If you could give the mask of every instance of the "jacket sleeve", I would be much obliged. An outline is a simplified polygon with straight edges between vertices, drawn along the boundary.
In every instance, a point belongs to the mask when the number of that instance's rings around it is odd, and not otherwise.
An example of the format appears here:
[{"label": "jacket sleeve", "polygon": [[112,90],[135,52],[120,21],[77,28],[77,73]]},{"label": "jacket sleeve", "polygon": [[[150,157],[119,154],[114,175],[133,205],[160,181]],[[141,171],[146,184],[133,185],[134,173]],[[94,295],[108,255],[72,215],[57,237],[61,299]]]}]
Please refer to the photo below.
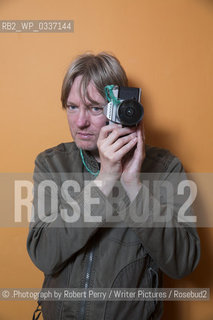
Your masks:
[{"label": "jacket sleeve", "polygon": [[[193,211],[189,206],[184,214],[185,221],[180,217],[180,213],[183,208],[184,203],[188,198],[189,194],[185,196],[178,194],[177,188],[180,183],[187,180],[185,173],[181,164],[177,158],[173,158],[168,167],[167,172],[161,173],[158,177],[156,181],[158,188],[154,187],[152,178],[147,180],[152,180],[152,187],[149,185],[145,186],[146,182],[142,180],[142,187],[134,201],[130,205],[128,210],[123,210],[122,214],[128,227],[132,228],[140,239],[143,246],[161,270],[170,277],[178,279],[187,275],[193,271],[199,262],[200,256],[200,243],[194,222],[189,222],[189,219],[192,219]],[[160,188],[162,192],[157,192]]]},{"label": "jacket sleeve", "polygon": [[[34,182],[34,189],[33,208],[27,241],[27,249],[33,263],[46,274],[53,274],[60,270],[79,250],[86,247],[89,241],[104,223],[104,218],[99,222],[93,222],[89,223],[84,223],[85,197],[85,188],[80,190],[72,203],[63,199],[58,191],[53,194],[47,187],[45,190],[45,206],[42,206],[43,200],[43,192],[39,193],[39,189],[45,181],[50,182],[57,190],[60,186],[56,175],[50,172],[42,154],[39,154],[35,161],[35,166],[33,178]],[[95,198],[97,205],[93,205],[91,215],[98,216],[104,215],[107,205],[107,200],[98,187],[93,186],[91,189],[91,198]],[[70,224],[70,219],[78,210],[79,218],[76,222]],[[62,215],[63,210],[67,215]]]}]

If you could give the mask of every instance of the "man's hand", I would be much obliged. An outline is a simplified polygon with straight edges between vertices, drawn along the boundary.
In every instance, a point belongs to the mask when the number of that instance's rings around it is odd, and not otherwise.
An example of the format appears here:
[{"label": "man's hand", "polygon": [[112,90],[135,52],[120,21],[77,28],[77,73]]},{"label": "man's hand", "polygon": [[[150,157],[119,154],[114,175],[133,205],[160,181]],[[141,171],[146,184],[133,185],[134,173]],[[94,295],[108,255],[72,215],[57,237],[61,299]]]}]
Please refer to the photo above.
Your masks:
[{"label": "man's hand", "polygon": [[[137,134],[136,128],[130,128],[115,124],[105,126],[101,129],[97,143],[101,163],[101,167],[99,175],[96,179],[99,180],[101,179],[104,183],[103,187],[101,189],[107,196],[112,189],[116,181],[120,179],[120,178],[123,173],[123,165],[122,160],[124,159],[125,155],[129,153],[137,144],[138,139]],[[128,172],[128,168],[126,172]]]},{"label": "man's hand", "polygon": [[131,201],[135,198],[138,192],[141,187],[140,177],[141,167],[145,157],[145,138],[143,122],[142,122],[140,126],[139,125],[136,132],[137,136],[137,144],[135,148],[133,149],[123,158],[122,163],[123,164],[122,169],[122,174],[120,178],[120,180]]}]

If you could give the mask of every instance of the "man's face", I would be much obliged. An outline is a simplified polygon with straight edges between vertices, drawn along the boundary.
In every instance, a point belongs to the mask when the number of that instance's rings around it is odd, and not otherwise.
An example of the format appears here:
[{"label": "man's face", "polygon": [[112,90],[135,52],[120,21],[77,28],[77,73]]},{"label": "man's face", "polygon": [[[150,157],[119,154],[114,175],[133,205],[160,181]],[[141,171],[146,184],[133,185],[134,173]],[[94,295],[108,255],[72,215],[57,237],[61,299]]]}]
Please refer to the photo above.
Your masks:
[{"label": "man's face", "polygon": [[97,151],[97,142],[99,134],[101,128],[106,125],[107,118],[103,113],[103,107],[106,103],[105,99],[101,96],[97,90],[92,82],[90,82],[87,88],[89,96],[95,101],[97,101],[97,105],[91,104],[91,102],[86,100],[86,104],[82,101],[80,93],[80,84],[82,76],[75,77],[75,79],[71,88],[67,101],[67,116],[71,134],[78,148],[85,150],[89,150],[95,154]]}]

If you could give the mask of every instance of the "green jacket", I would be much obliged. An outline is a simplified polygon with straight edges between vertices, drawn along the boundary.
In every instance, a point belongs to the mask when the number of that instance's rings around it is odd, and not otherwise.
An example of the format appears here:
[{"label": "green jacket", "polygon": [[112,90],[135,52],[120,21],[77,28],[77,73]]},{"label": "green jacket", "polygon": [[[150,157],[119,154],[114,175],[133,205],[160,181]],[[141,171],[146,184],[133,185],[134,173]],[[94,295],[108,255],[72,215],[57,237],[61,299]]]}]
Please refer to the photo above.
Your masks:
[{"label": "green jacket", "polygon": [[[45,275],[43,288],[161,288],[163,272],[173,278],[181,278],[192,272],[198,263],[200,255],[200,249],[199,238],[194,225],[186,224],[177,222],[177,213],[182,205],[178,197],[173,197],[172,206],[172,218],[159,223],[155,222],[154,198],[155,194],[151,188],[153,181],[158,180],[162,184],[165,180],[173,184],[177,177],[184,175],[183,168],[179,160],[167,150],[146,146],[146,157],[142,166],[142,182],[149,181],[148,187],[140,190],[134,201],[130,203],[128,198],[122,187],[114,188],[111,195],[107,198],[97,186],[85,191],[90,182],[85,185],[85,180],[92,181],[95,177],[87,173],[81,158],[79,150],[74,143],[63,143],[39,154],[35,160],[34,181],[34,219],[31,223],[27,243],[28,252],[33,262]],[[148,301],[133,301],[41,301],[44,320],[95,320],[121,320],[132,319],[137,320],[160,319],[162,312],[162,303],[156,300]],[[55,204],[51,203],[51,194],[50,189],[46,188],[45,197],[45,206],[40,206],[41,200],[38,190],[39,185],[44,180],[53,181],[58,193],[54,193]],[[87,165],[94,173],[98,170],[98,162],[84,151],[84,158]],[[91,217],[99,217],[101,221],[84,224],[85,212],[91,209]],[[160,204],[160,208],[163,213],[172,203],[162,194]],[[77,181],[66,190],[70,192],[64,192],[61,188],[63,181]],[[114,218],[122,217],[120,221],[108,223],[109,211]],[[78,220],[71,223],[69,218],[74,216],[76,209],[80,215]],[[89,196],[97,203],[90,203],[84,199],[90,192]],[[140,220],[140,213],[147,214],[145,219]],[[131,219],[132,213],[137,214],[138,219]],[[147,192],[150,188],[148,206],[147,202]]]}]

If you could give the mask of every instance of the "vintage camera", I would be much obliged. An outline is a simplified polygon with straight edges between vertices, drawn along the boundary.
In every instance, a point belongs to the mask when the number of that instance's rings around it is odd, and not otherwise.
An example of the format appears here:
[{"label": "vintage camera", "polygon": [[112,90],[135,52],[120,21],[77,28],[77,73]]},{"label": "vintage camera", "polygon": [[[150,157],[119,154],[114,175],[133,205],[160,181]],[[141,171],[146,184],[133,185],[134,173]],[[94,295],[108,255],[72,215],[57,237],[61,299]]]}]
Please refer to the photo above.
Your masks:
[{"label": "vintage camera", "polygon": [[121,124],[125,126],[135,126],[142,120],[144,113],[143,107],[140,102],[141,94],[141,89],[139,88],[128,87],[124,87],[113,85],[109,85],[105,87],[105,93],[106,97],[109,102],[104,108],[104,113],[111,123],[116,123]]}]

